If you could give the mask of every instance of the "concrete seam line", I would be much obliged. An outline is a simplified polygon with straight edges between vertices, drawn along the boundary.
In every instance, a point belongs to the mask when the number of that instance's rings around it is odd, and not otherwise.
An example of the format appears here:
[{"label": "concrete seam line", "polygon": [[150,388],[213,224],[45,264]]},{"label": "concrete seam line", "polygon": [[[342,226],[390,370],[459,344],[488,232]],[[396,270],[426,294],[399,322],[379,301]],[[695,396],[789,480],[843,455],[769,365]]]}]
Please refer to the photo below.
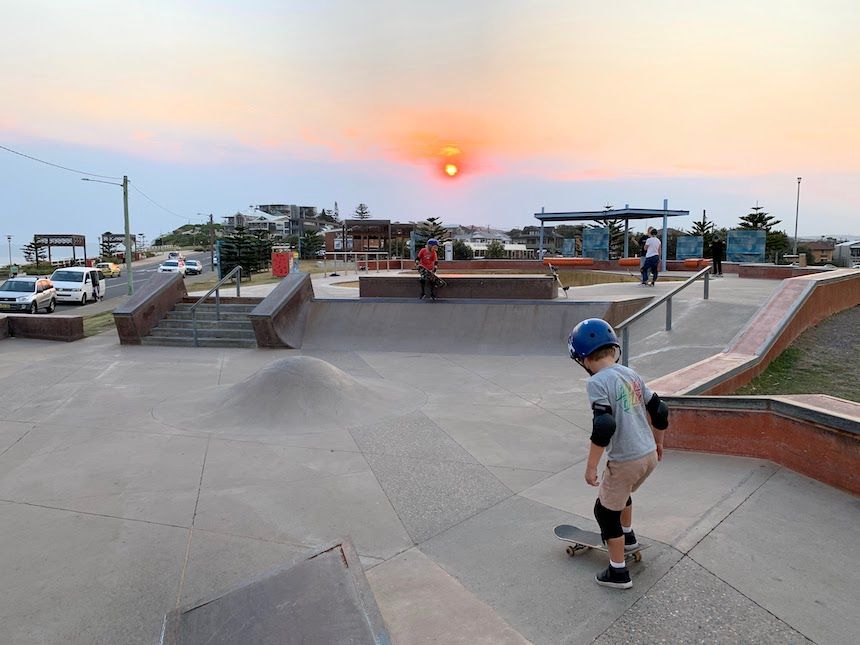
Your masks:
[{"label": "concrete seam line", "polygon": [[175,607],[177,609],[180,607],[182,594],[186,577],[188,561],[190,557],[190,553],[199,501],[208,453],[209,448],[211,441],[211,437],[207,439],[201,466],[201,471],[198,483],[198,489],[186,546],[180,577]]}]

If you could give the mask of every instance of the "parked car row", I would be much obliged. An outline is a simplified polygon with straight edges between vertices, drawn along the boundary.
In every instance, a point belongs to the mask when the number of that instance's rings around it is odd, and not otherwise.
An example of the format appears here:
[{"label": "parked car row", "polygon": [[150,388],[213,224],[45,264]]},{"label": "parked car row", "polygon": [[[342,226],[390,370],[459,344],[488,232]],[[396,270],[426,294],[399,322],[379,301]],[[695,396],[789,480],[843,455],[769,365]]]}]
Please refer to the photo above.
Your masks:
[{"label": "parked car row", "polygon": [[[70,302],[82,305],[104,299],[107,287],[106,277],[122,277],[122,268],[115,263],[101,262],[92,267],[74,266],[56,269],[51,276],[17,276],[8,279],[0,285],[0,312],[25,312],[33,314],[41,312],[53,313],[58,302]],[[203,271],[202,262],[195,260],[185,260],[181,253],[171,253],[176,257],[167,260],[158,267],[158,272],[173,272],[185,275],[200,275]]]},{"label": "parked car row", "polygon": [[54,271],[50,278],[43,276],[16,276],[5,281],[0,287],[0,311],[21,311],[35,314],[40,311],[53,312],[58,302],[71,302],[83,305],[100,300],[105,296],[106,282],[104,275],[99,269],[90,267],[65,267]]}]

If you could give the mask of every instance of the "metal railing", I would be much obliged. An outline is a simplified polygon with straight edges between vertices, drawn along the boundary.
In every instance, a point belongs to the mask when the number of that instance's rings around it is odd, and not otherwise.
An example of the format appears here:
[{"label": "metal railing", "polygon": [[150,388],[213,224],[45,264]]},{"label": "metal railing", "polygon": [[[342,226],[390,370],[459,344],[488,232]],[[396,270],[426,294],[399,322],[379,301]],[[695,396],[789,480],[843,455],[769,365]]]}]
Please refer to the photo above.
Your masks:
[{"label": "metal railing", "polygon": [[240,293],[242,268],[239,264],[226,275],[222,278],[203,296],[190,308],[192,315],[193,343],[195,347],[199,346],[198,341],[197,318],[196,320],[197,307],[202,304],[214,291],[215,295],[216,320],[220,322],[220,287],[228,280],[236,274],[236,297],[240,297]]},{"label": "metal railing", "polygon": [[700,278],[704,278],[703,300],[709,299],[709,275],[712,268],[708,266],[689,278],[676,288],[651,303],[635,314],[625,320],[615,327],[616,332],[621,331],[622,337],[621,341],[622,347],[621,361],[624,366],[628,366],[629,356],[629,327],[635,322],[666,302],[666,332],[672,329],[672,298]]},{"label": "metal railing", "polygon": [[[376,273],[381,272],[381,265],[384,261],[387,270],[390,270],[391,260],[390,253],[385,251],[335,251],[326,253],[325,257],[321,258],[324,273],[330,273],[328,269],[328,261],[333,260],[332,274],[339,269],[343,270],[346,276],[352,269],[357,275],[360,270],[360,262],[363,256],[364,271],[369,272],[370,262],[376,262]],[[398,263],[403,262],[400,260],[394,260]]]}]

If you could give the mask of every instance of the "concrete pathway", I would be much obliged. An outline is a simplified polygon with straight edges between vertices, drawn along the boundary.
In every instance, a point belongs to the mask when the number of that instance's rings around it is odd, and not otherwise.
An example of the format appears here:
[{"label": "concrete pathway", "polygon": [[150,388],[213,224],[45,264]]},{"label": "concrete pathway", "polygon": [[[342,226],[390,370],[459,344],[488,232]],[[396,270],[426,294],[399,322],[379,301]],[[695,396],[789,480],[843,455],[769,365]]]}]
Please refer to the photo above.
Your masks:
[{"label": "concrete pathway", "polygon": [[[456,643],[851,642],[860,625],[855,596],[860,567],[843,549],[860,522],[858,500],[765,461],[672,451],[636,498],[636,533],[653,545],[633,567],[634,589],[621,592],[596,587],[592,576],[606,564],[598,552],[568,558],[551,529],[562,521],[592,528],[593,490],[582,481],[591,417],[584,397],[584,372],[564,356],[502,356],[368,352],[313,352],[119,346],[114,331],[71,344],[15,339],[0,341],[0,630],[3,643],[157,643],[163,613],[221,591],[272,566],[294,561],[318,545],[351,535],[395,643]],[[635,362],[652,379],[728,340],[777,283],[726,280],[706,304],[690,295],[670,333],[659,330],[659,320],[644,321],[634,340]],[[296,413],[284,411],[281,422],[264,429],[212,415],[203,427],[185,421],[177,411],[211,399],[270,405],[280,394],[263,382],[249,390],[245,381],[275,360],[309,354],[338,368],[313,374],[299,372],[290,394]],[[342,426],[329,422],[344,390],[366,398],[374,414]],[[385,405],[386,384],[398,392],[399,410]]]}]

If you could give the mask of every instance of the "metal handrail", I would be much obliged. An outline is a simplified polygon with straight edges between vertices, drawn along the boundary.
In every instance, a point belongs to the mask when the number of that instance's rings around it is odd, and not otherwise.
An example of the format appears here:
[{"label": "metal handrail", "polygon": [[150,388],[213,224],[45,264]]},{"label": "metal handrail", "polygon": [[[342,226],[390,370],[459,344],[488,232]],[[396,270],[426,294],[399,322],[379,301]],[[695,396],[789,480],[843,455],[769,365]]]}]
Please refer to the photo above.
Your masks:
[{"label": "metal handrail", "polygon": [[700,278],[704,276],[704,285],[703,300],[709,299],[709,277],[712,267],[707,266],[689,278],[676,288],[651,303],[616,326],[616,332],[621,329],[622,335],[622,354],[621,361],[624,366],[628,366],[629,356],[629,326],[652,311],[666,301],[666,332],[672,329],[672,297]]},{"label": "metal handrail", "polygon": [[198,345],[198,336],[196,314],[197,307],[203,303],[213,292],[215,293],[216,313],[216,320],[220,321],[220,286],[235,274],[239,274],[236,281],[236,297],[240,297],[240,292],[242,268],[241,265],[237,265],[226,275],[222,278],[203,296],[195,303],[191,306],[190,310],[192,314],[193,344],[196,348]]}]

